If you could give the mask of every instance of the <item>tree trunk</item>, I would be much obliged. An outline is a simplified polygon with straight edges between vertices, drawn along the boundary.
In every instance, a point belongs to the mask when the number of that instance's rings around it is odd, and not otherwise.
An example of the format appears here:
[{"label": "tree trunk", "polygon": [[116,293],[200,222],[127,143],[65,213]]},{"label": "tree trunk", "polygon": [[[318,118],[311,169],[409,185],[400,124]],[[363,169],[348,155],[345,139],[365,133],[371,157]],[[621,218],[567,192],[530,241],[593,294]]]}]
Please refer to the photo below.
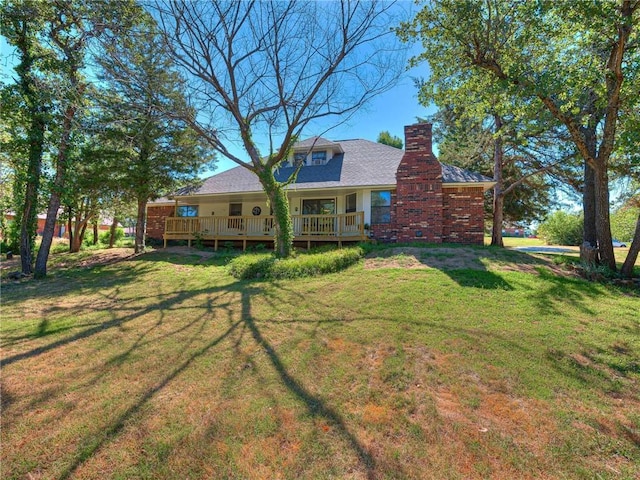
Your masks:
[{"label": "tree trunk", "polygon": [[93,223],[92,225],[93,229],[93,240],[92,244],[95,245],[97,245],[98,241],[98,237],[99,233],[98,228],[98,219],[96,218]]},{"label": "tree trunk", "polygon": [[74,253],[80,251],[84,238],[86,230],[86,226],[89,218],[81,219],[82,214],[78,214],[75,221],[74,226],[73,242],[71,242],[71,246],[70,251]]},{"label": "tree trunk", "polygon": [[630,249],[624,262],[621,269],[621,274],[625,277],[630,278],[632,277],[635,263],[640,252],[640,212],[639,214],[633,239]]},{"label": "tree trunk", "polygon": [[293,227],[291,219],[288,199],[285,188],[275,179],[273,172],[270,168],[266,167],[258,175],[261,183],[268,197],[273,213],[275,221],[274,228],[275,228],[274,249],[275,253],[278,258],[287,258],[292,254],[293,248]]},{"label": "tree trunk", "polygon": [[69,237],[69,252],[72,252],[72,245],[74,236],[73,233],[73,211],[71,206],[69,206],[68,209],[68,223],[67,230]]},{"label": "tree trunk", "polygon": [[140,253],[144,251],[145,247],[145,235],[146,213],[146,199],[139,198],[137,204],[138,204],[137,213],[137,217],[135,237],[135,253]]},{"label": "tree trunk", "polygon": [[25,186],[24,202],[21,209],[20,228],[20,252],[22,273],[26,275],[33,273],[33,255],[37,230],[38,198],[42,168],[42,160],[47,123],[48,107],[43,98],[42,90],[37,83],[34,64],[38,58],[37,41],[33,38],[31,30],[32,24],[23,17],[12,25],[16,35],[15,42],[18,52],[20,62],[16,69],[19,77],[18,87],[20,93],[26,101],[28,108],[28,118],[30,122],[27,136],[29,144],[28,155],[27,175]]},{"label": "tree trunk", "polygon": [[584,225],[583,228],[583,242],[588,243],[592,247],[597,247],[596,214],[595,180],[595,170],[585,161],[584,170],[583,208]]},{"label": "tree trunk", "polygon": [[116,216],[114,216],[113,219],[112,223],[110,227],[109,243],[108,248],[112,248],[114,247],[116,232],[117,228],[118,220]]},{"label": "tree trunk", "polygon": [[502,172],[503,168],[503,143],[500,135],[500,131],[502,127],[502,118],[498,115],[494,115],[496,137],[494,141],[494,177],[495,185],[493,189],[494,196],[493,201],[493,220],[491,246],[495,246],[504,247],[502,235],[504,201]]},{"label": "tree trunk", "polygon": [[595,192],[596,228],[598,243],[598,247],[601,263],[605,265],[611,270],[615,272],[617,268],[612,242],[612,237],[610,227],[610,213],[609,196],[608,177],[606,165],[600,167],[595,170]]},{"label": "tree trunk", "polygon": [[72,123],[77,110],[76,104],[72,104],[66,109],[63,121],[61,138],[57,156],[56,167],[56,174],[51,193],[42,237],[42,241],[37,255],[35,267],[35,274],[36,278],[42,278],[46,276],[47,272],[47,264],[56,224],[58,212],[61,202],[61,195],[66,181],[67,163],[67,150],[69,145],[72,127]]},{"label": "tree trunk", "polygon": [[502,234],[503,217],[504,203],[504,196],[501,194],[497,195],[494,187],[493,212],[493,219],[492,234],[491,245],[494,246],[504,247],[504,244]]},{"label": "tree trunk", "polygon": [[28,136],[29,140],[29,159],[24,201],[21,218],[20,246],[21,268],[23,274],[28,275],[32,274],[33,254],[35,247],[35,241],[37,230],[37,213],[38,195],[40,184],[44,138],[46,127],[46,123],[41,112],[34,112],[32,122]]}]

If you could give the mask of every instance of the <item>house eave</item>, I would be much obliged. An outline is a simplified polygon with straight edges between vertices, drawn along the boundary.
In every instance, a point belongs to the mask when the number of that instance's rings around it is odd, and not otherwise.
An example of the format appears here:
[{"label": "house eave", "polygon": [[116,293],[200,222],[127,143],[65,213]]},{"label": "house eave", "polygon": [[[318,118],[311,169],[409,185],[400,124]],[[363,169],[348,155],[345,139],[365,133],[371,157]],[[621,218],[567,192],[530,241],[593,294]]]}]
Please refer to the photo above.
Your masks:
[{"label": "house eave", "polygon": [[[345,190],[356,189],[360,190],[365,189],[395,189],[397,184],[378,184],[376,185],[345,185],[317,187],[296,188],[296,185],[290,185],[287,189],[288,192],[293,193],[313,192],[324,191]],[[264,195],[264,190],[256,190],[254,191],[228,192],[206,193],[202,193],[187,195],[175,195],[173,198],[179,201],[183,201],[194,198],[217,197],[248,195]]]},{"label": "house eave", "polygon": [[497,182],[443,182],[443,188],[465,188],[482,187],[485,192],[493,187]]},{"label": "house eave", "polygon": [[[395,184],[378,184],[356,185],[342,185],[332,186],[306,187],[300,188],[295,184],[288,186],[287,191],[290,193],[298,193],[328,191],[336,191],[353,189],[364,190],[370,189],[383,190],[395,190],[397,185]],[[172,196],[173,201],[166,204],[174,204],[175,201],[186,201],[197,198],[215,197],[219,198],[227,196],[258,195],[264,195],[264,190],[250,190],[252,191],[230,192],[204,193],[196,193],[188,195],[176,195]],[[484,192],[490,189],[495,185],[495,182],[447,182],[443,184],[443,188],[465,188],[482,187]]]}]

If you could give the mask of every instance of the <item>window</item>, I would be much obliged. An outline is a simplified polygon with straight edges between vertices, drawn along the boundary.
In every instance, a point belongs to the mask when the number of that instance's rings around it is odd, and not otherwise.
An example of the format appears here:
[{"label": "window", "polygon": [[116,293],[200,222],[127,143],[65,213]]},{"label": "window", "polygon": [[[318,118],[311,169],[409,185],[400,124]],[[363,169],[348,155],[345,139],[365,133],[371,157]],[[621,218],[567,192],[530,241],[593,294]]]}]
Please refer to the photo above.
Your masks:
[{"label": "window", "polygon": [[233,203],[229,204],[229,216],[241,216],[242,214],[242,203]]},{"label": "window", "polygon": [[198,215],[198,206],[190,206],[186,205],[184,206],[178,206],[177,212],[177,216],[180,217],[197,217]]},{"label": "window", "polygon": [[296,167],[300,165],[305,163],[307,155],[306,153],[302,152],[297,152],[299,153],[294,153],[293,165],[292,166]]},{"label": "window", "polygon": [[326,151],[318,151],[312,153],[312,165],[324,165],[326,162]]},{"label": "window", "polygon": [[354,192],[354,194],[346,195],[345,198],[345,213],[349,213],[356,212],[357,205],[356,207],[356,204],[357,196]]},{"label": "window", "polygon": [[303,200],[302,214],[326,215],[330,215],[335,214],[335,199],[314,199],[312,200]]},{"label": "window", "polygon": [[391,191],[371,191],[371,224],[387,224],[391,222],[390,214],[391,210]]}]

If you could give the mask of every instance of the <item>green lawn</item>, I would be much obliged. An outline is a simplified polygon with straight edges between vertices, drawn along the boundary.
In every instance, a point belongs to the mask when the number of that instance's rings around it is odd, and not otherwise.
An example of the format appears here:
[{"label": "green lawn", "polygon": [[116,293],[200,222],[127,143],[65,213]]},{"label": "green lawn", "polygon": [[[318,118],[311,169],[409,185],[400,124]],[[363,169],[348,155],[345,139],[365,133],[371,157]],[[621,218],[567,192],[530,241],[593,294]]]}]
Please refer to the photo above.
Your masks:
[{"label": "green lawn", "polygon": [[143,478],[192,479],[463,479],[586,478],[637,479],[640,475],[640,296],[636,292],[557,275],[536,258],[514,251],[477,247],[475,263],[468,268],[431,268],[438,263],[456,260],[456,251],[425,250],[412,264],[401,254],[362,262],[338,274],[275,282],[234,280],[225,270],[226,258],[154,252],[109,265],[69,268],[81,257],[60,254],[48,280],[2,285],[2,442],[0,478],[115,479]]},{"label": "green lawn", "polygon": [[[538,238],[509,237],[503,237],[503,242],[505,247],[528,246],[541,246],[546,244],[542,239]],[[489,236],[484,239],[485,245],[491,245],[491,237]]]}]

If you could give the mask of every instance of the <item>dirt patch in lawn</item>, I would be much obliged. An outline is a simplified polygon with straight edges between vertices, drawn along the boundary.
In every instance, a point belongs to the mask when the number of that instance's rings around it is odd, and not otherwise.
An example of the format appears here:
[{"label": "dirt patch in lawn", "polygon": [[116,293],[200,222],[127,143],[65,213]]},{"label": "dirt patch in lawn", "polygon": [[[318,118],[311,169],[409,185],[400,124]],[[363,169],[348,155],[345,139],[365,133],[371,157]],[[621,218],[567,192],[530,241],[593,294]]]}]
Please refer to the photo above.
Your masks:
[{"label": "dirt patch in lawn", "polygon": [[424,248],[414,247],[392,247],[387,249],[370,253],[365,257],[365,269],[395,268],[412,269],[429,269],[450,270],[463,269],[484,270],[517,271],[536,274],[541,267],[558,275],[575,276],[574,272],[569,271],[554,263],[553,260],[544,255],[523,253],[510,250],[496,250],[492,249],[437,247]]}]

